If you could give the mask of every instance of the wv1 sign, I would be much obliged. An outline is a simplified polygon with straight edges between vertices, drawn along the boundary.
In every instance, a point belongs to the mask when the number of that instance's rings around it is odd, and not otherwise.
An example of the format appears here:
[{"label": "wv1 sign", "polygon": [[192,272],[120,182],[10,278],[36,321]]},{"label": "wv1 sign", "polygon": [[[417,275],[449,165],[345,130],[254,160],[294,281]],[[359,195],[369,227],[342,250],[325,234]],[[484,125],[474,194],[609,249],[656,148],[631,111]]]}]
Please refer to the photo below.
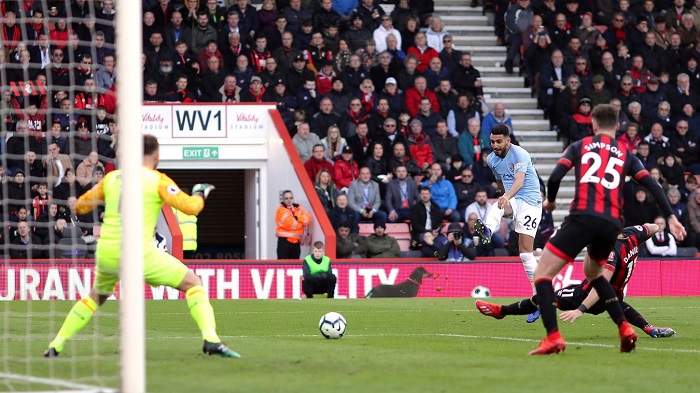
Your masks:
[{"label": "wv1 sign", "polygon": [[226,123],[226,116],[225,107],[195,106],[181,106],[173,107],[173,117],[174,123],[173,134],[173,138],[226,138],[226,130],[224,126]]}]

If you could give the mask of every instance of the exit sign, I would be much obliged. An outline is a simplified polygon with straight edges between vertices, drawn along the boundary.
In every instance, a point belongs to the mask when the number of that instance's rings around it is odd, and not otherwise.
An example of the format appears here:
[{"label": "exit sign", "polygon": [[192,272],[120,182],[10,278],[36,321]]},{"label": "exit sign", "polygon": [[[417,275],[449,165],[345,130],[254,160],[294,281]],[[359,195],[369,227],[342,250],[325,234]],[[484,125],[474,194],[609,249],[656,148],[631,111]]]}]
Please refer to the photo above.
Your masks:
[{"label": "exit sign", "polygon": [[182,158],[185,159],[195,160],[210,159],[219,159],[219,154],[218,147],[183,147]]}]

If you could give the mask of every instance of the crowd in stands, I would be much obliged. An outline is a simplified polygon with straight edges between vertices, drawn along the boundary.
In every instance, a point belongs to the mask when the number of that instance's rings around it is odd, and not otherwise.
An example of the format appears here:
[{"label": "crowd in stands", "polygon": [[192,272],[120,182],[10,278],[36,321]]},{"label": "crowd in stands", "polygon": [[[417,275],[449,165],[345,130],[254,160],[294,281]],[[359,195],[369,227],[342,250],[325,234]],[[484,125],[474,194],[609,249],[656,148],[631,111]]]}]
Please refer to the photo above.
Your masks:
[{"label": "crowd in stands", "polygon": [[[472,64],[471,53],[456,50],[452,36],[434,10],[434,1],[399,0],[389,15],[376,0],[264,0],[260,10],[245,0],[143,0],[143,102],[275,102],[311,179],[315,182],[336,230],[344,223],[357,235],[359,221],[373,222],[379,231],[388,222],[410,222],[414,241],[420,245],[429,231],[439,242],[444,222],[460,222],[465,229],[464,243],[469,245],[467,207],[475,201],[477,190],[485,191],[488,199],[495,197],[495,178],[484,162],[489,150],[489,131],[495,124],[513,125],[502,102],[486,107],[480,73]],[[512,73],[513,62],[522,56],[521,67],[551,122],[566,144],[590,132],[590,109],[599,102],[620,102],[620,134],[650,168],[659,168],[659,182],[679,190],[691,223],[698,220],[686,172],[698,172],[698,151],[700,70],[696,70],[700,49],[696,49],[695,7],[686,9],[682,0],[647,2],[638,10],[638,2],[542,1],[497,1],[496,10],[507,24],[501,34],[512,47],[504,65]],[[59,229],[49,230],[48,242],[37,225],[45,219],[49,228],[55,228],[59,214],[87,243],[100,212],[87,217],[72,217],[69,202],[116,165],[117,125],[115,120],[118,59],[114,51],[114,0],[39,1],[1,2],[3,47],[0,53],[2,132],[12,132],[11,138],[0,138],[4,228],[2,242],[54,243]],[[53,201],[58,207],[56,217],[41,202],[35,211],[34,199]],[[34,238],[20,235],[21,221],[29,221]],[[27,217],[21,219],[21,206],[27,208]]]}]

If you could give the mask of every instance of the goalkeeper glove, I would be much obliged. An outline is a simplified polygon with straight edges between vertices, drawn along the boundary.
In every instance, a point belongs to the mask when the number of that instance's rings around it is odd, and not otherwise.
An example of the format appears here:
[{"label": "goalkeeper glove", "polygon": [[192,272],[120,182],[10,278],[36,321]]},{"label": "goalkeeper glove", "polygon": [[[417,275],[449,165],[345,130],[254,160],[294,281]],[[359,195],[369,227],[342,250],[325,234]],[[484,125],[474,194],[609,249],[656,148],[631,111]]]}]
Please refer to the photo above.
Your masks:
[{"label": "goalkeeper glove", "polygon": [[198,184],[194,185],[192,191],[192,195],[198,195],[202,196],[202,198],[206,200],[210,192],[215,189],[215,186],[214,186],[210,184],[202,183],[204,184]]}]

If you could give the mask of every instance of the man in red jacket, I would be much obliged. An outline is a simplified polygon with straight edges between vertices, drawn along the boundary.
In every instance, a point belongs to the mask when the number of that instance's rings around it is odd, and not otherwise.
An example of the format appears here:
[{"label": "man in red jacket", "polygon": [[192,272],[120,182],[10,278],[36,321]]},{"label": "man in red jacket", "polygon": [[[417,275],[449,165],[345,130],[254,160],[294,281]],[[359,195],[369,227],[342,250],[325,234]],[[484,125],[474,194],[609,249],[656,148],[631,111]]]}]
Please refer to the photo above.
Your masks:
[{"label": "man in red jacket", "polygon": [[421,76],[417,76],[414,83],[414,87],[407,90],[405,94],[405,98],[406,108],[412,118],[418,114],[419,110],[419,106],[421,98],[426,97],[431,101],[433,112],[438,113],[440,112],[440,107],[435,93],[427,89],[427,83],[425,77]]}]

